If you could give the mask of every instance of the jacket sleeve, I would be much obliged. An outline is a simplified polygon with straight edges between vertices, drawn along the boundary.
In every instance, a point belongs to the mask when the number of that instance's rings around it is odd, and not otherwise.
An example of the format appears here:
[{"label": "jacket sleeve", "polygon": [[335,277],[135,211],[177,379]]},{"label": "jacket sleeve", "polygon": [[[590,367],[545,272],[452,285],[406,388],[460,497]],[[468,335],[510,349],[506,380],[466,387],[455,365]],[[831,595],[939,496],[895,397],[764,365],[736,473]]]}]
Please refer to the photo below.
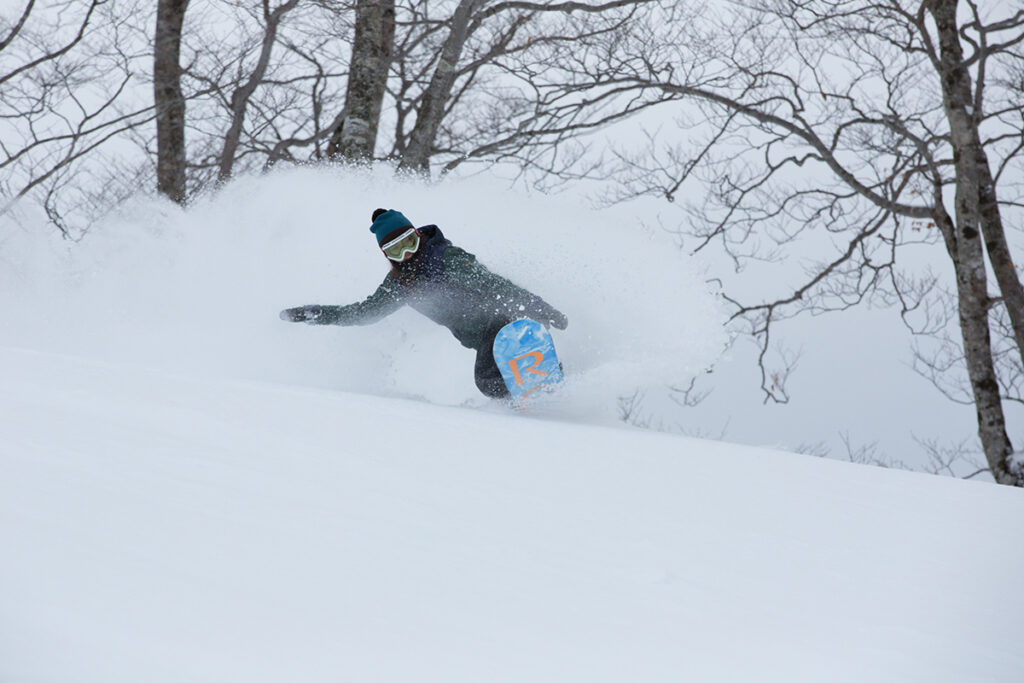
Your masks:
[{"label": "jacket sleeve", "polygon": [[365,325],[374,323],[396,311],[404,304],[399,285],[394,282],[389,274],[375,292],[368,297],[364,301],[344,306],[323,306],[321,314],[312,324],[349,326],[352,325]]},{"label": "jacket sleeve", "polygon": [[450,267],[454,267],[471,287],[481,292],[494,295],[498,304],[507,308],[511,313],[534,319],[543,323],[552,323],[559,327],[564,327],[563,322],[568,321],[564,315],[540,297],[517,285],[505,278],[492,272],[479,262],[474,255],[456,247],[450,247],[446,256],[451,258]]}]

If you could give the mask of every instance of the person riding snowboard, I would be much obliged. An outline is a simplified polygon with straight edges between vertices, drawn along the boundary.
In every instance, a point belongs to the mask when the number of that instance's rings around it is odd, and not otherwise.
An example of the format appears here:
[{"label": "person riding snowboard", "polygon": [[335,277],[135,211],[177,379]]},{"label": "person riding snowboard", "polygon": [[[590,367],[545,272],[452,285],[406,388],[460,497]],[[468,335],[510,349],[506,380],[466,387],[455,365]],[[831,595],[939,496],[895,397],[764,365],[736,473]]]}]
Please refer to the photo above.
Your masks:
[{"label": "person riding snowboard", "polygon": [[492,398],[506,398],[510,394],[493,357],[493,342],[499,330],[507,324],[521,318],[529,318],[564,331],[568,323],[566,316],[534,294],[493,273],[477,261],[474,255],[452,244],[435,224],[416,228],[400,211],[377,209],[373,212],[371,229],[382,252],[390,261],[391,269],[375,292],[363,301],[345,306],[307,305],[283,310],[280,314],[281,320],[321,325],[364,325],[376,322],[407,304],[436,323],[448,328],[461,344],[476,351],[475,382],[481,393]]}]

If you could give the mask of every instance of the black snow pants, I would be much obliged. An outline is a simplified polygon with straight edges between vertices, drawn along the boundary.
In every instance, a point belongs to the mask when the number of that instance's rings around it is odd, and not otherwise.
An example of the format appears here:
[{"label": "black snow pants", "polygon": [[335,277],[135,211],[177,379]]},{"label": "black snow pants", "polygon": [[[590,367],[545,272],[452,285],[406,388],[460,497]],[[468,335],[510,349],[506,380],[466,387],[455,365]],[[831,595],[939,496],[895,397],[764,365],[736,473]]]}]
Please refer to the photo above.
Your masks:
[{"label": "black snow pants", "polygon": [[505,399],[510,397],[510,393],[497,365],[494,360],[493,349],[493,343],[496,335],[503,325],[500,325],[489,330],[484,338],[484,342],[477,350],[474,372],[476,385],[485,396],[495,399]]}]

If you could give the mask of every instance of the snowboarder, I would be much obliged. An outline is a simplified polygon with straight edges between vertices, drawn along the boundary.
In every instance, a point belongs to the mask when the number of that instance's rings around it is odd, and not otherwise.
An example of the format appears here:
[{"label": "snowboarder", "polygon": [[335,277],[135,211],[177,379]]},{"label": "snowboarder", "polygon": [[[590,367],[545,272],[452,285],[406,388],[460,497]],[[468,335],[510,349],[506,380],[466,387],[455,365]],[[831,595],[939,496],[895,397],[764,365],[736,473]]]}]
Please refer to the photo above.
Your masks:
[{"label": "snowboarder", "polygon": [[483,394],[492,398],[508,398],[509,391],[494,360],[493,345],[496,334],[504,325],[521,318],[530,318],[562,331],[569,324],[566,316],[532,293],[493,273],[477,261],[474,255],[452,244],[435,224],[416,228],[400,211],[377,209],[373,212],[370,230],[375,236],[380,249],[390,262],[391,269],[375,292],[362,302],[341,306],[307,305],[284,310],[279,314],[282,320],[321,325],[364,325],[378,321],[406,304],[435,322],[448,328],[462,345],[476,351],[475,374],[476,385]]}]

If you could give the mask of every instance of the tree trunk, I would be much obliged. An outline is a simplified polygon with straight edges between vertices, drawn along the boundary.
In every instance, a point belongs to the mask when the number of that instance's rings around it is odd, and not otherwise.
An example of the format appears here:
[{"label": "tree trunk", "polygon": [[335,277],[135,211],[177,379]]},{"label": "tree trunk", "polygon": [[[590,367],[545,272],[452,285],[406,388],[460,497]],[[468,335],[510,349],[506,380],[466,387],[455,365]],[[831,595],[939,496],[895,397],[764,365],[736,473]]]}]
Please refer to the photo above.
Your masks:
[{"label": "tree trunk", "polygon": [[992,268],[1010,319],[1019,353],[1024,364],[1024,292],[1007,243],[996,194],[995,183],[978,128],[981,112],[977,110],[981,103],[974,100],[970,74],[965,64],[956,19],[958,0],[937,0],[928,7],[936,23],[940,48],[940,77],[945,111],[950,124],[951,142],[957,162],[958,184],[965,183],[965,197],[968,190],[977,196],[971,199],[969,220],[981,229]]},{"label": "tree trunk", "polygon": [[189,0],[158,0],[154,45],[154,102],[156,113],[157,143],[157,190],[179,204],[183,204],[186,198],[185,171],[186,162],[185,143],[185,103],[181,88],[180,49],[183,21]]},{"label": "tree trunk", "polygon": [[328,157],[355,162],[373,160],[382,104],[391,60],[395,29],[395,0],[357,0],[355,32],[342,121],[333,132],[327,149]]},{"label": "tree trunk", "polygon": [[935,220],[944,233],[955,233],[956,239],[946,241],[956,273],[958,310],[965,359],[975,404],[979,438],[992,474],[998,483],[1021,486],[1024,482],[1019,472],[1014,472],[1012,461],[1013,449],[1006,431],[1005,417],[992,354],[989,319],[989,302],[983,249],[979,232],[962,221],[961,206],[961,188],[958,184],[956,225],[942,207],[937,208]]},{"label": "tree trunk", "polygon": [[980,439],[992,473],[998,483],[1024,486],[1024,469],[1013,462],[1013,447],[1008,437],[991,347],[986,267],[980,229],[985,228],[985,244],[1010,317],[1019,351],[1024,355],[1024,295],[1006,243],[989,165],[977,128],[979,112],[975,112],[970,77],[964,62],[956,24],[957,0],[934,0],[927,6],[936,23],[940,47],[939,71],[945,111],[949,122],[956,170],[955,222],[956,226],[955,253],[951,253],[956,269],[960,323],[968,372],[975,401]]},{"label": "tree trunk", "polygon": [[460,0],[450,22],[450,32],[441,52],[437,66],[418,107],[416,123],[410,135],[410,139],[399,165],[399,170],[409,171],[423,175],[429,175],[429,163],[437,133],[444,115],[445,106],[449,98],[457,76],[456,69],[469,33],[468,28],[472,13],[481,0]]}]

